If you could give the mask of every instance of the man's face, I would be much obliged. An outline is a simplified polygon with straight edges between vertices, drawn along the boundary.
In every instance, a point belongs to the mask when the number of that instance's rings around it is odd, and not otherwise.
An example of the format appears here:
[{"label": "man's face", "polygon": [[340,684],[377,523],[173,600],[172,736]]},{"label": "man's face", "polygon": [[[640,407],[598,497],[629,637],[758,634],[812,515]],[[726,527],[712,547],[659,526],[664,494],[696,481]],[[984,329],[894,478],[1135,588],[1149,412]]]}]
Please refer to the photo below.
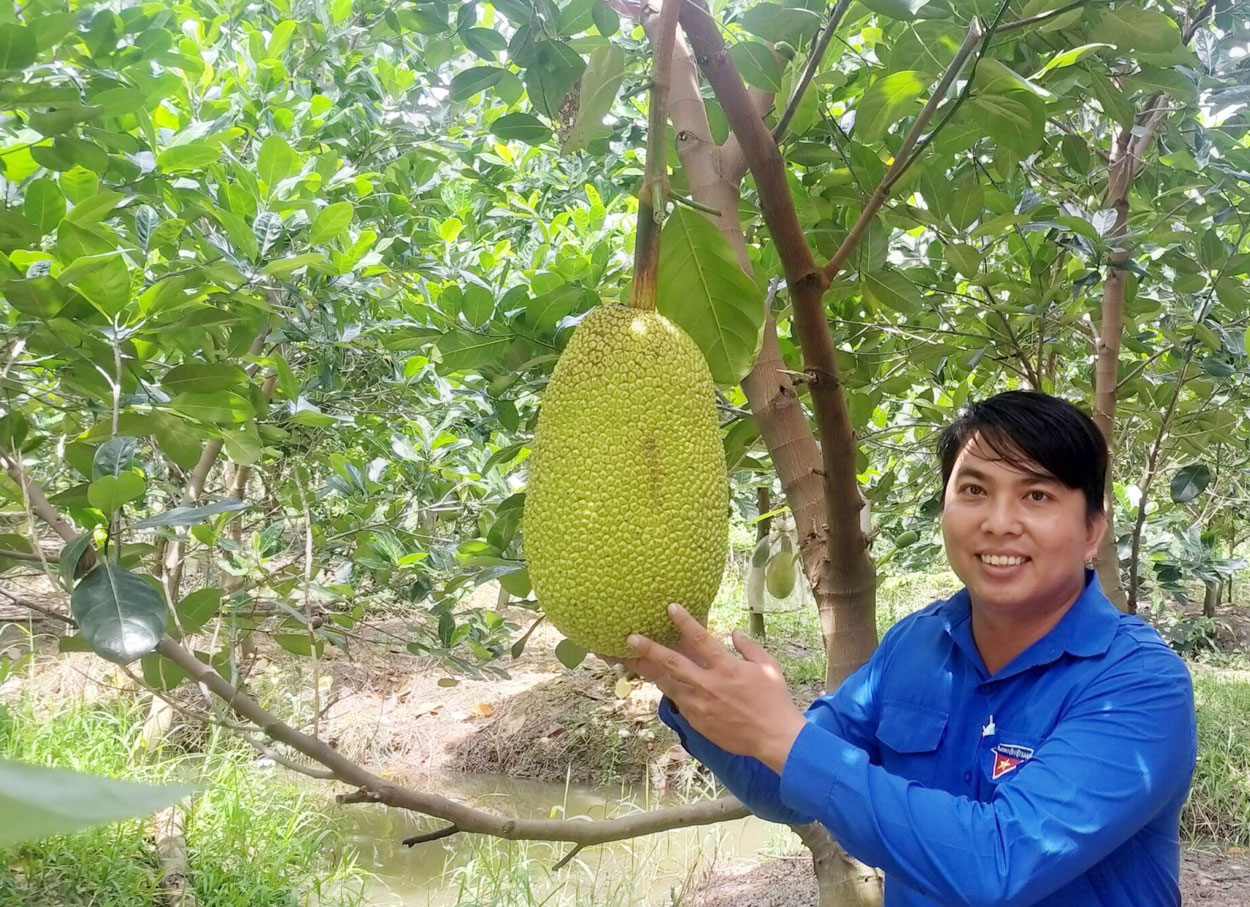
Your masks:
[{"label": "man's face", "polygon": [[1039,466],[1027,463],[1037,471],[1025,471],[1004,461],[975,435],[958,454],[946,488],[942,526],[947,555],[955,574],[966,584],[974,606],[1005,617],[1040,615],[1069,604],[1084,586],[1084,564],[1094,556],[1106,522],[1102,513],[1087,520],[1084,493],[1065,486]]}]

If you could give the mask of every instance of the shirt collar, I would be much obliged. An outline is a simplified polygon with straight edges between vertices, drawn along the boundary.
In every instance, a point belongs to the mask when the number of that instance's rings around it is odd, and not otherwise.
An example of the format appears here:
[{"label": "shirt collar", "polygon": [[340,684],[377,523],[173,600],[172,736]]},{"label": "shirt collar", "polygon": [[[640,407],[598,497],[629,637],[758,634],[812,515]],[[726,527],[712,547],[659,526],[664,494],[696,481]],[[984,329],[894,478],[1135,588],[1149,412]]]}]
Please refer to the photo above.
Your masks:
[{"label": "shirt collar", "polygon": [[[1115,635],[1121,614],[1104,595],[1095,570],[1085,569],[1085,587],[1072,606],[1055,627],[992,677],[999,680],[1054,661],[1065,652],[1077,657],[1092,657],[1106,653]],[[968,658],[984,672],[985,668],[973,638],[971,629],[969,593],[965,587],[937,608],[933,615],[940,617],[947,633]]]}]

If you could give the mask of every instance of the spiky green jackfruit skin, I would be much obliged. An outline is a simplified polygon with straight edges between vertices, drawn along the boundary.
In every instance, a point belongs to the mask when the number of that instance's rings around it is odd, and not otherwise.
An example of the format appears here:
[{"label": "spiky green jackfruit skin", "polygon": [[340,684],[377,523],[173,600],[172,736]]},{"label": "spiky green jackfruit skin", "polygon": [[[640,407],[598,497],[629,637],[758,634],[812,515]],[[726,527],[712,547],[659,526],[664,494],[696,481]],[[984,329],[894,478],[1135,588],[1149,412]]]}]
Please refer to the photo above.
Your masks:
[{"label": "spiky green jackfruit skin", "polygon": [[680,637],[665,611],[669,602],[678,602],[703,621],[720,585],[728,546],[728,482],[714,403],[714,390],[707,364],[693,339],[662,315],[619,306],[604,306],[592,311],[575,330],[555,369],[540,406],[523,515],[523,542],[533,588],[550,621],[581,648],[609,656],[633,656],[624,639],[633,631],[670,644]]}]

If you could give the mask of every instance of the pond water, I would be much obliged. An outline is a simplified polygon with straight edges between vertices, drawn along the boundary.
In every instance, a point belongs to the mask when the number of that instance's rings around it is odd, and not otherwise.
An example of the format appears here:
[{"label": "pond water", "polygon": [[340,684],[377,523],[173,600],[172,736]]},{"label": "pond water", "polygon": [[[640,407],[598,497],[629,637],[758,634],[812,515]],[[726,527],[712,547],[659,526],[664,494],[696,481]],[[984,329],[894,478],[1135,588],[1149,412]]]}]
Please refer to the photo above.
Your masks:
[{"label": "pond water", "polygon": [[[401,845],[403,838],[432,831],[446,824],[394,809],[365,805],[335,807],[341,827],[360,864],[375,876],[366,887],[365,902],[373,907],[608,907],[669,905],[714,862],[719,865],[754,856],[762,850],[791,849],[797,838],[785,827],[751,817],[710,826],[680,829],[621,842],[585,848],[561,870],[551,868],[573,848],[567,843],[502,841],[488,836],[460,834],[409,848]],[[440,793],[502,814],[536,818],[579,817],[602,819],[677,803],[676,797],[657,798],[642,787],[592,787],[526,780],[494,775],[454,775],[439,783]]]}]

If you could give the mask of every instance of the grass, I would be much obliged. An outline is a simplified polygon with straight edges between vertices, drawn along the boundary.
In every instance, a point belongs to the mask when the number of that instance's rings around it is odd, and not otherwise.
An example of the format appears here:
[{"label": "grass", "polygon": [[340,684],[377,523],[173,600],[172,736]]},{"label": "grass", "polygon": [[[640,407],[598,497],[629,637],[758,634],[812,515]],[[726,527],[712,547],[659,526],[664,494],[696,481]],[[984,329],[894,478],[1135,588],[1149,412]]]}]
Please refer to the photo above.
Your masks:
[{"label": "grass", "polygon": [[[316,901],[326,907],[343,907],[363,903],[360,893],[365,876],[347,849],[330,847],[336,834],[320,798],[291,786],[255,766],[252,752],[228,737],[211,739],[205,753],[150,760],[132,759],[131,749],[143,723],[144,711],[137,702],[118,699],[92,705],[77,700],[37,705],[25,697],[0,708],[0,757],[139,781],[193,781],[202,791],[183,803],[192,880],[199,903],[216,907],[291,907]],[[143,907],[159,901],[160,874],[147,821],[136,819],[74,834],[49,838],[0,853],[10,872],[0,875],[0,904],[21,904],[33,907],[104,905],[111,907]],[[325,855],[334,851],[345,855],[331,859]]]},{"label": "grass", "polygon": [[1207,839],[1240,846],[1250,845],[1250,659],[1241,659],[1241,669],[1225,667],[1216,668],[1200,664],[1192,665],[1197,709],[1199,753],[1189,800],[1183,816],[1182,829],[1187,840]]}]

